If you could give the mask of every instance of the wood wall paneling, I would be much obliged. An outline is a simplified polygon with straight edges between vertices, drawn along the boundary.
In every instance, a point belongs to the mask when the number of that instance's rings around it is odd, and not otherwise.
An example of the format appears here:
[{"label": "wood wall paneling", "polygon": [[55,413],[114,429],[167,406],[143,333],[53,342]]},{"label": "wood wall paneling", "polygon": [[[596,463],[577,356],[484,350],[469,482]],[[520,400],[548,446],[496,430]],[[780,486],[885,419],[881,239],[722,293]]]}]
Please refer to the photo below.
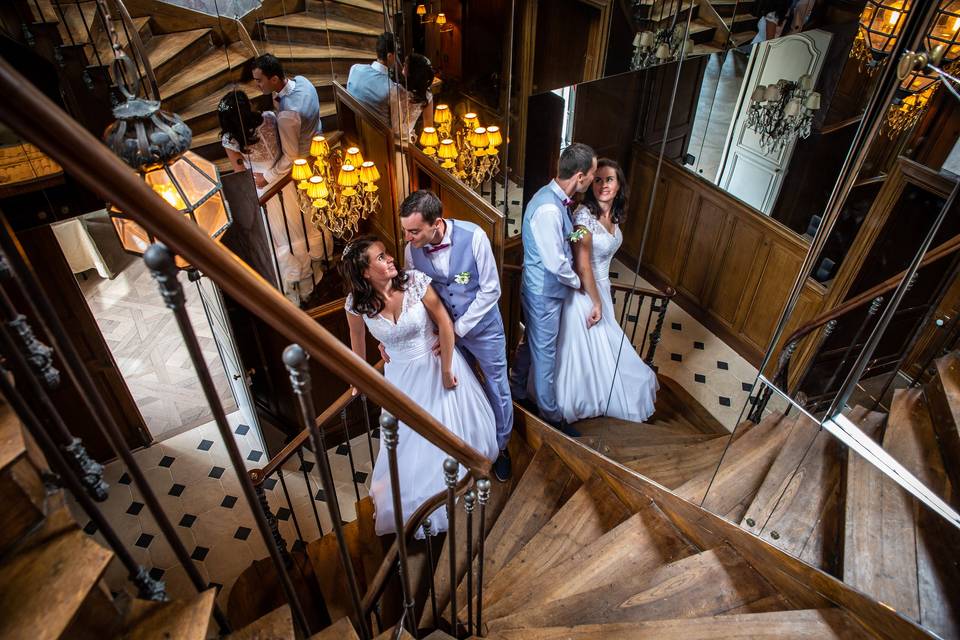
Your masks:
[{"label": "wood wall paneling", "polygon": [[716,272],[713,267],[714,257],[718,255],[717,247],[722,237],[722,233],[726,218],[721,208],[711,200],[705,199],[692,217],[692,227],[695,231],[690,234],[689,259],[685,261],[678,283],[680,289],[693,300],[702,301],[708,288],[712,285]]}]

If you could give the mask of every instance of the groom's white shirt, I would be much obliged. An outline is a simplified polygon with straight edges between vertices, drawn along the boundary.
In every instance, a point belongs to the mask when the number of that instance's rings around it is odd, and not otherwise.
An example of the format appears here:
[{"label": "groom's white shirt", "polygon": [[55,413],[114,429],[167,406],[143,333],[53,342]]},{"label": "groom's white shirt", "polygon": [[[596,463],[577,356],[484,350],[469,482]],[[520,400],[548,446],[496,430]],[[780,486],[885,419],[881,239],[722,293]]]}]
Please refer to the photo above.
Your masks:
[{"label": "groom's white shirt", "polygon": [[[561,283],[574,289],[580,289],[581,282],[564,250],[564,243],[568,242],[563,233],[561,216],[568,215],[567,211],[553,203],[546,203],[536,209],[530,223],[531,231],[545,269],[556,276]],[[567,200],[568,196],[563,191],[555,180],[551,180],[549,186],[561,200]]]},{"label": "groom's white shirt", "polygon": [[269,183],[290,172],[294,160],[297,156],[299,149],[299,141],[301,122],[301,118],[298,112],[290,110],[279,111],[279,100],[292,92],[296,85],[294,78],[287,78],[284,87],[274,95],[274,104],[276,109],[277,123],[280,141],[281,153],[273,167],[264,171],[264,179]]},{"label": "groom's white shirt", "polygon": [[[454,324],[455,335],[463,337],[497,304],[501,294],[499,278],[491,246],[485,232],[477,227],[472,238],[472,252],[477,265],[479,277],[479,289],[474,300]],[[449,277],[449,262],[452,248],[448,247],[432,253],[424,252],[434,269],[445,277]],[[407,243],[404,250],[404,263],[408,269],[413,267],[411,244]],[[446,226],[445,234],[439,244],[450,244],[453,225],[446,219]]]}]

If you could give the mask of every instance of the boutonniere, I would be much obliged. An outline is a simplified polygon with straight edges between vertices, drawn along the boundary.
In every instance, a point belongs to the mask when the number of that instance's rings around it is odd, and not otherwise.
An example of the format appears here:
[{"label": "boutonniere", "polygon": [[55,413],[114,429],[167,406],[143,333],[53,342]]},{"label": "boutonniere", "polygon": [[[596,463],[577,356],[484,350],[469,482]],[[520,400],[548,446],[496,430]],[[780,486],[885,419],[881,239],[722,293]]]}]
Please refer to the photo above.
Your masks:
[{"label": "boutonniere", "polygon": [[578,228],[568,235],[567,239],[571,244],[575,244],[581,241],[587,235],[588,231],[583,228]]},{"label": "boutonniere", "polygon": [[465,285],[470,282],[471,277],[469,272],[465,271],[456,275],[454,279],[454,283],[461,285]]}]

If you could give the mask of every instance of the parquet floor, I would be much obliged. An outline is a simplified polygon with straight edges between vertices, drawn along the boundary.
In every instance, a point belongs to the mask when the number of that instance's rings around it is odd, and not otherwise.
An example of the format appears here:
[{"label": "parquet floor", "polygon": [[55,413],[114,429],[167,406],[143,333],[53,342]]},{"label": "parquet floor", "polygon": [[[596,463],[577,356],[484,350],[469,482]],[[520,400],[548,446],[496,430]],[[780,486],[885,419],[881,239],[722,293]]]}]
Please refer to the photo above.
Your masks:
[{"label": "parquet floor", "polygon": [[[136,259],[112,280],[101,279],[92,270],[79,284],[151,434],[156,442],[210,421],[212,416],[172,314],[164,305],[155,283],[142,260]],[[189,313],[225,410],[231,412],[236,406],[195,284],[188,282],[185,273],[181,273]]]}]

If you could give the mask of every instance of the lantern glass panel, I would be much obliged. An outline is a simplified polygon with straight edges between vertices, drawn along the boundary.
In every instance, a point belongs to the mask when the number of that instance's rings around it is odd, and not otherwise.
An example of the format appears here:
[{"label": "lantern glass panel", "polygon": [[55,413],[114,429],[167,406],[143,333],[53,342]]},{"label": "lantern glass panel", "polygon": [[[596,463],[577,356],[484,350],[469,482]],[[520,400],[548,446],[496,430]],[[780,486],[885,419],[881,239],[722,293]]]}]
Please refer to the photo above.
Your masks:
[{"label": "lantern glass panel", "polygon": [[214,238],[223,233],[229,225],[230,221],[228,212],[223,199],[222,192],[217,192],[202,204],[194,210],[194,218],[197,225],[210,237]]},{"label": "lantern glass panel", "polygon": [[185,196],[189,206],[193,206],[219,188],[218,181],[218,173],[215,165],[211,162],[189,151],[166,168],[176,180]]}]

